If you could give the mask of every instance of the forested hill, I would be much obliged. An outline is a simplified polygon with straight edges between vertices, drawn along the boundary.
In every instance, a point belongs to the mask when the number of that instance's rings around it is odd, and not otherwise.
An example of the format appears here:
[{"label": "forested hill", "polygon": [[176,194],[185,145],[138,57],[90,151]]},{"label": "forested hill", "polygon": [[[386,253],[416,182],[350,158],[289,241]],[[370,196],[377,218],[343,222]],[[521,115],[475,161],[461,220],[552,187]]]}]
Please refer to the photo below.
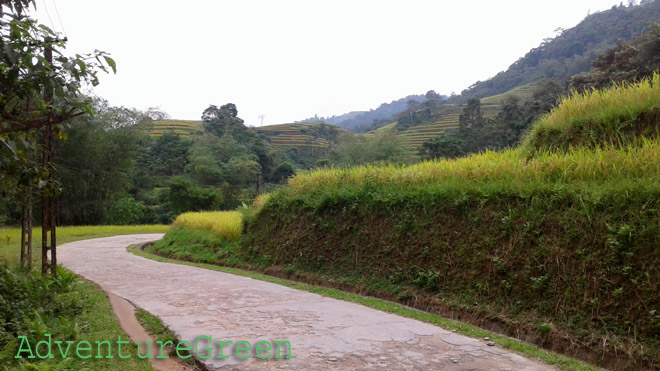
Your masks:
[{"label": "forested hill", "polygon": [[[649,25],[660,20],[660,0],[644,0],[638,5],[617,5],[608,10],[589,15],[575,27],[564,30],[554,38],[548,38],[514,63],[506,70],[485,81],[477,82],[463,91],[460,95],[449,98],[449,103],[462,104],[472,97],[482,98],[497,95],[544,78],[556,80],[564,84],[570,77],[590,70],[591,64],[598,54],[622,41],[628,41],[646,31]],[[327,117],[315,117],[299,121],[304,122],[325,121],[349,130],[360,131],[386,125],[392,117],[408,109],[408,100],[423,102],[427,99],[425,95],[411,95],[404,98],[380,105],[376,110],[352,112],[337,116]],[[372,126],[375,121],[383,121],[376,125]]]},{"label": "forested hill", "polygon": [[634,36],[639,36],[646,30],[651,23],[660,20],[660,0],[651,1],[647,0],[636,6],[615,6],[608,10],[589,15],[575,27],[565,30],[555,37],[544,41],[540,46],[531,50],[523,57],[514,63],[505,71],[499,73],[488,80],[476,83],[464,90],[460,96],[450,99],[454,103],[462,103],[472,97],[482,98],[502,93],[519,86],[533,82],[543,78],[549,78],[564,82],[573,75],[588,71],[591,63],[599,53],[610,47],[614,46],[620,41],[628,41]]},{"label": "forested hill", "polygon": [[[408,96],[391,102],[381,104],[378,108],[367,111],[355,111],[340,115],[325,118],[317,116],[295,122],[295,123],[312,122],[322,121],[328,123],[350,130],[357,131],[366,131],[366,128],[375,121],[388,119],[408,108],[408,101],[424,102],[427,99],[425,95],[410,95]],[[364,128],[364,130],[359,129]]]}]

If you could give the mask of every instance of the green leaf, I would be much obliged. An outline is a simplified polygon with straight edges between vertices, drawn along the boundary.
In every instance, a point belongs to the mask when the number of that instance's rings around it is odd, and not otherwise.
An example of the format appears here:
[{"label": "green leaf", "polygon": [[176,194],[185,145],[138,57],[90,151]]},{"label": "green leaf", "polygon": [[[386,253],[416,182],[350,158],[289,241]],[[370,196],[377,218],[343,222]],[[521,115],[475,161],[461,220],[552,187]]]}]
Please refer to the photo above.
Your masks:
[{"label": "green leaf", "polygon": [[112,58],[107,56],[103,56],[106,62],[111,68],[116,75],[116,62]]},{"label": "green leaf", "polygon": [[90,116],[93,116],[93,112],[89,105],[85,103],[83,103],[79,106]]},{"label": "green leaf", "polygon": [[42,30],[48,33],[48,34],[55,35],[55,34],[52,29],[42,24],[39,24],[38,27]]}]

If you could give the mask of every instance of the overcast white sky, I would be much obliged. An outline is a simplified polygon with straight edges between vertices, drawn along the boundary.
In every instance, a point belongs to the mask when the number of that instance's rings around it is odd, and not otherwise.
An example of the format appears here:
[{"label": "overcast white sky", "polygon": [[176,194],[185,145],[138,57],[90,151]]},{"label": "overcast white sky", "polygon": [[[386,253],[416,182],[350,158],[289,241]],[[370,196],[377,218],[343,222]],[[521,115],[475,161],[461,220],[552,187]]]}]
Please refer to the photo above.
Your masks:
[{"label": "overcast white sky", "polygon": [[[588,13],[607,9],[620,2],[612,0],[514,0],[508,1],[372,0],[258,0],[214,1],[125,0],[103,1],[78,0],[36,0],[40,22],[50,25],[45,9],[49,11],[55,30],[66,33],[69,39],[67,54],[98,50],[108,51],[117,62],[117,75],[103,76],[94,93],[109,100],[110,104],[144,109],[151,106],[159,107],[177,119],[200,119],[201,113],[210,104],[235,103],[246,124],[259,125],[259,115],[265,115],[264,125],[290,122],[313,116],[337,115],[355,110],[366,110],[410,94],[422,94],[431,89],[441,94],[457,93],[479,80],[484,80],[505,69],[546,37],[552,37],[558,27],[569,28],[580,22]],[[64,26],[59,24],[54,1]]]}]

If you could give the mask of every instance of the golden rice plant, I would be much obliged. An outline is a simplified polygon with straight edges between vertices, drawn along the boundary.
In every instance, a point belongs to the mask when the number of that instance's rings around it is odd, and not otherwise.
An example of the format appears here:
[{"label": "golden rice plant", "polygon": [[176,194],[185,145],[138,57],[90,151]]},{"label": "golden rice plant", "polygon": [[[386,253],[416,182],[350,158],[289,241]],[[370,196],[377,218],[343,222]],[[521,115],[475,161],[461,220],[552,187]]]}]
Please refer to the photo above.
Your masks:
[{"label": "golden rice plant", "polygon": [[366,165],[349,168],[340,168],[318,169],[300,173],[289,179],[289,189],[295,192],[313,192],[334,187],[341,187],[353,184],[366,185],[387,185],[403,187],[453,181],[469,183],[504,180],[522,184],[536,181],[557,182],[598,182],[610,179],[649,180],[660,180],[660,140],[645,139],[638,145],[628,145],[624,147],[606,146],[591,149],[581,147],[562,152],[548,150],[539,152],[534,158],[527,158],[521,149],[511,149],[498,152],[490,151],[453,160],[442,160],[428,161],[409,166],[383,165]]},{"label": "golden rice plant", "polygon": [[190,212],[179,215],[172,225],[177,226],[183,226],[187,228],[205,230],[209,230],[228,241],[237,241],[242,232],[242,214],[237,211],[215,211],[213,212]]}]

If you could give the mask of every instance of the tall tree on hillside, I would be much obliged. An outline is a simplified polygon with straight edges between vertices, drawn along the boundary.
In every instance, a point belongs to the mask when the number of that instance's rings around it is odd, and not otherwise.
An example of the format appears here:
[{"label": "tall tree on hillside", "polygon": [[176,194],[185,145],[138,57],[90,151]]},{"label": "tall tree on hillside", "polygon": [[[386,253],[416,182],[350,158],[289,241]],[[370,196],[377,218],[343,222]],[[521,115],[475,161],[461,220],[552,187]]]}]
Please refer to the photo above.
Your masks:
[{"label": "tall tree on hillside", "polygon": [[241,145],[246,146],[251,154],[256,155],[258,159],[258,163],[261,168],[262,175],[268,176],[272,173],[273,167],[273,163],[272,156],[269,152],[264,141],[253,128],[249,128],[244,125],[244,121],[238,117],[238,111],[236,106],[232,102],[219,107],[213,105],[209,106],[202,114],[202,119],[204,123],[204,130],[220,138],[227,136],[232,138]]},{"label": "tall tree on hillside", "polygon": [[473,97],[468,100],[466,107],[465,106],[462,113],[459,117],[459,128],[463,129],[472,128],[481,128],[484,124],[484,118],[481,109],[481,103],[479,98]]},{"label": "tall tree on hillside", "polygon": [[238,117],[238,111],[236,107],[233,103],[228,103],[219,108],[213,104],[203,111],[202,118],[205,130],[214,134],[219,137],[221,137],[226,134],[236,135],[245,130],[245,128],[243,120]]}]

